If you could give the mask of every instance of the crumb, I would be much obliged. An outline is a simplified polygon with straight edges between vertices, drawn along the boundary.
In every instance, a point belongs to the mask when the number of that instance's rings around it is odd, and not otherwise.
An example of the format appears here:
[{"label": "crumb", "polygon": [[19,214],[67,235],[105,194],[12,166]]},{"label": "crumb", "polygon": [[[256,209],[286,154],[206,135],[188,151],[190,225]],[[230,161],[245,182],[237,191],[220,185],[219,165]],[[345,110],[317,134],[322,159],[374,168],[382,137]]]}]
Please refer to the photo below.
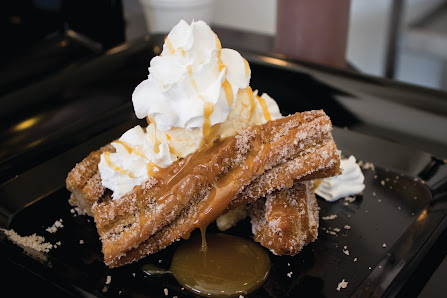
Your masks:
[{"label": "crumb", "polygon": [[136,275],[135,271],[133,274],[132,272],[133,277],[137,276]]},{"label": "crumb", "polygon": [[343,252],[344,254],[349,256],[350,255],[349,250],[344,250]]},{"label": "crumb", "polygon": [[374,175],[374,179],[377,179],[378,177],[378,175]]},{"label": "crumb", "polygon": [[80,245],[84,244],[84,240],[80,239],[82,240],[79,240],[79,244],[82,244]]},{"label": "crumb", "polygon": [[339,290],[343,289],[347,288],[348,284],[348,282],[344,279],[338,284],[337,289],[337,291],[341,291]]},{"label": "crumb", "polygon": [[352,216],[349,214],[346,216],[349,218]]},{"label": "crumb", "polygon": [[167,288],[164,288],[164,295],[167,296],[168,296],[169,293]]},{"label": "crumb", "polygon": [[355,257],[353,261],[356,262],[357,262],[358,259],[356,258]]},{"label": "crumb", "polygon": [[105,283],[108,285],[111,283],[111,277],[112,276],[108,275]]},{"label": "crumb", "polygon": [[331,215],[327,216],[321,218],[324,220],[332,220],[338,217],[337,216],[336,214],[332,214],[334,215]]},{"label": "crumb", "polygon": [[40,252],[44,252],[48,253],[54,246],[51,243],[45,242],[45,238],[36,234],[33,234],[29,236],[21,236],[17,234],[14,230],[10,230],[0,229],[6,234],[7,238],[17,245],[22,247],[23,248],[31,248],[35,250]]},{"label": "crumb", "polygon": [[385,181],[383,180],[382,179],[380,183],[382,184],[380,185],[385,185]]},{"label": "crumb", "polygon": [[287,266],[290,266],[290,263],[287,263]]},{"label": "crumb", "polygon": [[376,193],[374,192],[371,194],[374,196],[376,196]]},{"label": "crumb", "polygon": [[292,276],[293,272],[289,272],[288,274],[287,272],[287,275],[290,279]]},{"label": "crumb", "polygon": [[386,244],[385,243],[381,246],[384,248],[386,248]]},{"label": "crumb", "polygon": [[349,230],[352,228],[348,225],[346,225],[345,224],[344,229]]},{"label": "crumb", "polygon": [[378,199],[379,204],[381,201],[381,199]]},{"label": "crumb", "polygon": [[56,220],[52,226],[47,228],[46,231],[50,233],[55,233],[59,228],[63,228],[64,227],[62,223],[64,221],[61,219],[57,220]]},{"label": "crumb", "polygon": [[108,291],[108,287],[106,286],[104,286],[102,290],[103,293],[106,293]]},{"label": "crumb", "polygon": [[373,268],[369,267],[367,268],[370,270]]},{"label": "crumb", "polygon": [[162,263],[162,259],[160,259],[159,258],[158,263]]},{"label": "crumb", "polygon": [[349,197],[345,197],[344,201],[351,203],[353,203],[356,199],[356,197],[351,197],[347,196]]},{"label": "crumb", "polygon": [[381,270],[382,266],[381,265],[378,266]]},{"label": "crumb", "polygon": [[401,207],[399,205],[398,209],[401,210]]},{"label": "crumb", "polygon": [[340,228],[334,228],[333,230],[338,233],[339,231],[340,233]]},{"label": "crumb", "polygon": [[183,291],[184,289],[184,287],[183,287],[179,290]]},{"label": "crumb", "polygon": [[348,207],[349,205],[349,203],[348,202],[344,202],[344,206]]}]

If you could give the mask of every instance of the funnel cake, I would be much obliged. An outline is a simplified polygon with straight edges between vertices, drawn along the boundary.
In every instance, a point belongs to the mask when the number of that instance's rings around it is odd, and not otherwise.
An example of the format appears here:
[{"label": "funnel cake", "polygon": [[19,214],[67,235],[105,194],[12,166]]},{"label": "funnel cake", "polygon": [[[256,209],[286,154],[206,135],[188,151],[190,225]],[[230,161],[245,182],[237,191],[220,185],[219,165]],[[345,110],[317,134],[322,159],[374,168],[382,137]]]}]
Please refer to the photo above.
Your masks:
[{"label": "funnel cake", "polygon": [[250,128],[238,135],[222,140],[217,139],[198,151],[157,172],[143,184],[138,186],[118,200],[111,200],[111,193],[102,186],[97,166],[99,153],[111,149],[106,146],[92,153],[72,170],[67,177],[67,188],[72,192],[70,203],[77,206],[86,208],[94,216],[98,232],[102,241],[105,263],[112,268],[138,260],[146,255],[159,251],[182,237],[187,237],[193,229],[207,226],[228,208],[235,208],[281,188],[292,186],[295,180],[302,181],[315,178],[324,178],[340,172],[339,163],[339,154],[331,134],[332,127],[329,117],[322,111],[310,111],[296,114]]},{"label": "funnel cake", "polygon": [[318,207],[314,191],[314,185],[312,181],[295,182],[292,188],[284,188],[273,192],[265,197],[257,200],[250,204],[249,208],[254,239],[273,253],[277,255],[296,255],[307,244],[316,240],[318,233]]}]

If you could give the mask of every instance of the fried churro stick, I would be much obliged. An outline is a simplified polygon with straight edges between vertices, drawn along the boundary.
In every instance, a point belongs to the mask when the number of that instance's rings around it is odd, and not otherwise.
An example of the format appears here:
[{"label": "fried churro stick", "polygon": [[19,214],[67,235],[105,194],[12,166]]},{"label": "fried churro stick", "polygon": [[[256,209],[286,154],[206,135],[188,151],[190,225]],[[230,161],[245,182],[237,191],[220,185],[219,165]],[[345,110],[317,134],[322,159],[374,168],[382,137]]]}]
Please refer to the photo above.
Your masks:
[{"label": "fried churro stick", "polygon": [[284,188],[267,195],[266,198],[259,199],[250,204],[249,208],[254,239],[273,253],[277,255],[295,255],[307,244],[316,240],[318,233],[318,207],[315,196],[313,191],[314,187],[312,181],[306,182],[296,182],[291,189]]},{"label": "fried churro stick", "polygon": [[[111,267],[121,266],[164,248],[192,231],[213,221],[229,206],[230,201],[240,194],[244,199],[232,207],[240,206],[256,198],[252,192],[248,195],[243,195],[245,188],[253,183],[260,183],[264,174],[269,173],[269,177],[276,182],[260,190],[255,186],[260,196],[285,186],[291,181],[315,175],[326,177],[328,168],[339,173],[339,157],[330,132],[332,128],[329,118],[321,111],[311,111],[297,114],[254,127],[234,137],[212,144],[160,171],[156,175],[118,200],[111,200],[110,194],[102,186],[97,173],[87,167],[75,167],[67,178],[67,187],[72,193],[71,203],[78,204],[81,200],[88,206],[94,215],[98,231],[102,241],[105,263]],[[277,170],[289,169],[290,177],[281,177],[273,178]],[[85,184],[84,179],[77,179],[87,173],[91,177]],[[93,168],[94,161],[84,162]],[[328,157],[334,157],[328,162]]]}]

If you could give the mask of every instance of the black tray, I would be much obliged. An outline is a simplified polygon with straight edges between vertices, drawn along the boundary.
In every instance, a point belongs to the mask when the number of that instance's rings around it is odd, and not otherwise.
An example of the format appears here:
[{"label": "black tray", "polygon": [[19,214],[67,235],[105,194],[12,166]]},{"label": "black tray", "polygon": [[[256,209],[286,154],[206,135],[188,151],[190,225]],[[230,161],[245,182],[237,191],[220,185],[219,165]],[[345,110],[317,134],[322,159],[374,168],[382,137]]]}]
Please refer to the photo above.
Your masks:
[{"label": "black tray", "polygon": [[[400,275],[411,269],[418,255],[436,234],[447,213],[445,198],[434,198],[433,194],[439,186],[439,177],[446,177],[447,169],[445,163],[426,153],[347,130],[335,128],[334,135],[338,146],[344,155],[354,154],[358,159],[375,164],[375,170],[364,170],[366,180],[364,193],[351,203],[340,200],[331,204],[319,198],[320,212],[319,238],[294,257],[280,257],[271,255],[272,266],[270,276],[262,288],[253,293],[253,297],[294,297],[299,294],[322,296],[371,295],[382,295],[394,290]],[[173,252],[178,243],[161,252],[145,258],[136,263],[117,269],[109,269],[103,264],[100,244],[93,220],[86,215],[78,215],[68,203],[69,193],[64,187],[64,180],[67,172],[90,151],[113,139],[124,131],[125,126],[113,129],[27,172],[0,188],[1,206],[4,216],[3,225],[23,236],[35,233],[45,237],[46,241],[54,244],[60,241],[61,245],[46,254],[42,253],[29,254],[2,237],[1,246],[13,258],[17,258],[21,264],[50,280],[69,293],[79,293],[83,291],[99,296],[113,296],[117,295],[163,297],[165,288],[169,290],[169,295],[194,296],[181,288],[172,277],[150,278],[141,271],[142,264],[153,263],[168,267]],[[227,233],[251,238],[251,231],[249,221],[245,220]],[[62,219],[64,227],[52,235],[45,230],[56,221]],[[337,285],[344,279],[349,282],[348,287],[337,292]],[[337,213],[337,219],[325,220],[321,218]],[[216,227],[210,226],[209,233],[216,233]],[[111,284],[106,284],[107,276],[111,276]]]},{"label": "black tray", "polygon": [[[335,220],[320,220],[319,238],[294,257],[278,257],[271,255],[272,267],[269,279],[252,297],[315,296],[392,296],[398,294],[447,225],[447,167],[444,160],[447,145],[442,126],[447,120],[445,93],[346,72],[301,64],[251,53],[243,53],[250,63],[252,71],[252,86],[270,94],[277,100],[284,114],[311,109],[323,108],[330,116],[335,126],[334,135],[338,146],[346,156],[353,154],[360,160],[375,164],[375,170],[365,170],[366,188],[363,195],[345,206],[346,201],[328,203],[320,199],[320,218],[337,213]],[[172,277],[150,278],[141,273],[141,265],[151,262],[167,267],[177,243],[161,252],[125,267],[111,270],[104,266],[98,237],[93,221],[86,216],[77,215],[68,204],[69,193],[64,189],[64,180],[69,170],[90,152],[111,141],[138,122],[122,116],[131,112],[132,106],[128,105],[106,115],[108,128],[90,134],[88,140],[68,151],[65,146],[52,144],[72,144],[74,139],[85,133],[85,124],[80,125],[48,141],[44,140],[35,146],[40,153],[19,156],[8,159],[8,175],[12,174],[12,169],[19,169],[15,177],[0,186],[0,227],[14,230],[22,236],[36,233],[52,243],[61,242],[60,246],[45,254],[30,255],[1,235],[0,250],[8,262],[49,282],[63,295],[128,296],[164,297],[164,288],[169,289],[169,296],[192,296],[189,292],[183,291]],[[86,94],[92,89],[108,88],[106,72],[102,81],[98,64],[94,84],[76,86]],[[249,221],[245,221],[227,232],[244,237],[251,237]],[[65,226],[52,235],[45,230],[60,218]],[[347,288],[337,292],[337,285],[344,279],[349,283]],[[132,53],[140,61],[154,53]],[[136,79],[123,76],[124,85]],[[212,233],[217,231],[213,225],[207,230]],[[111,276],[111,283],[107,284],[107,276]],[[391,109],[395,115],[387,114]],[[134,73],[131,68],[126,73]]]}]

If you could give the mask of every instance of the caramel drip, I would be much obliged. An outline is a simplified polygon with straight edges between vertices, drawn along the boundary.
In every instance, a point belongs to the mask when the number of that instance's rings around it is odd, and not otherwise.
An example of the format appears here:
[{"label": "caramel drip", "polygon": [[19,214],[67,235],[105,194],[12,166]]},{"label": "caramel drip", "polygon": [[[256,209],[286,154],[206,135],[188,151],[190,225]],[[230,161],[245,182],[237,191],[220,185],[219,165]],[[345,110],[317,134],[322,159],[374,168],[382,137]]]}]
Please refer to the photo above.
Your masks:
[{"label": "caramel drip", "polygon": [[208,249],[208,247],[206,239],[206,233],[207,225],[203,226],[201,226],[200,229],[202,242],[201,246],[201,250],[202,252],[206,252]]},{"label": "caramel drip", "polygon": [[198,92],[198,89],[197,84],[194,78],[193,77],[192,70],[192,66],[190,65],[188,65],[188,72],[190,77],[191,83],[195,91]]},{"label": "caramel drip", "polygon": [[157,136],[156,132],[153,134],[155,135],[154,140],[154,151],[155,153],[159,153],[160,151],[159,147],[161,143],[158,137]]},{"label": "caramel drip", "polygon": [[209,136],[211,135],[211,122],[210,118],[214,110],[214,106],[212,103],[204,101],[204,115],[203,132],[204,138],[207,140],[209,140]]},{"label": "caramel drip", "polygon": [[120,140],[117,140],[113,142],[116,143],[117,143],[122,145],[126,150],[129,154],[131,154],[133,150],[131,146],[124,142]]},{"label": "caramel drip", "polygon": [[151,122],[151,120],[150,122],[149,116],[146,116],[146,121],[149,126]]},{"label": "caramel drip", "polygon": [[167,36],[165,39],[165,44],[172,55],[173,54],[175,53],[175,50],[171,42]]},{"label": "caramel drip", "polygon": [[252,90],[250,86],[247,86],[248,90],[250,106],[250,110],[249,119],[253,119],[251,118],[253,117],[256,105],[255,102]]},{"label": "caramel drip", "polygon": [[265,121],[269,121],[271,120],[271,116],[268,110],[268,108],[265,99],[259,96],[256,96],[256,97],[262,108],[264,117],[267,120]]},{"label": "caramel drip", "polygon": [[153,170],[158,169],[157,165],[152,162],[150,162],[146,165],[146,169],[147,171],[148,177],[153,177],[155,172],[155,171]]},{"label": "caramel drip", "polygon": [[250,67],[248,61],[244,58],[242,58],[244,62],[245,66],[245,75],[248,76],[249,76],[250,72]]},{"label": "caramel drip", "polygon": [[233,102],[233,98],[234,98],[232,89],[230,84],[226,78],[225,80],[222,84],[222,86],[224,90],[226,95],[227,101],[229,107],[232,107]]},{"label": "caramel drip", "polygon": [[114,171],[116,171],[128,176],[131,178],[133,178],[135,177],[134,174],[119,167],[112,162],[110,158],[110,152],[106,151],[105,153],[104,151],[104,158],[108,166]]}]

